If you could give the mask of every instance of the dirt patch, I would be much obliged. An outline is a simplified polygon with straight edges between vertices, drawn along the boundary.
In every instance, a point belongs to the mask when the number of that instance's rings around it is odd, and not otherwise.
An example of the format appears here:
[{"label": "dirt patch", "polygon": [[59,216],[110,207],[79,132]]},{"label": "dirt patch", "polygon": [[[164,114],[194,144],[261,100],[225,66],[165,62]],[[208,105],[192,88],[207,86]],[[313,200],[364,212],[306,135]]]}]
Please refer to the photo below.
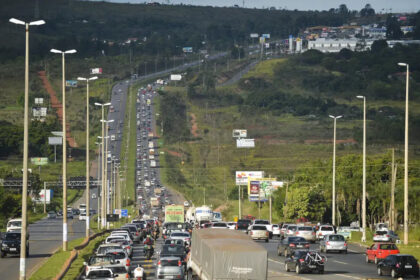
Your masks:
[{"label": "dirt patch", "polygon": [[196,121],[196,117],[194,113],[192,113],[190,114],[191,118],[191,133],[194,137],[198,137],[198,126]]},{"label": "dirt patch", "polygon": [[182,156],[182,154],[178,152],[174,151],[166,150],[166,152],[173,156],[175,156],[181,158]]},{"label": "dirt patch", "polygon": [[[41,80],[42,80],[43,86],[49,94],[52,106],[52,108],[55,108],[59,119],[60,125],[62,122],[63,113],[63,109],[62,105],[58,99],[56,93],[52,87],[46,76],[46,75],[45,71],[39,71],[38,74]],[[70,147],[74,148],[78,147],[78,146],[75,140],[71,135],[70,129],[70,125],[67,121],[66,126],[66,139],[69,144]]]},{"label": "dirt patch", "polygon": [[228,207],[228,205],[224,204],[223,204],[219,206],[215,209],[213,211],[217,212],[221,212],[227,209]]}]

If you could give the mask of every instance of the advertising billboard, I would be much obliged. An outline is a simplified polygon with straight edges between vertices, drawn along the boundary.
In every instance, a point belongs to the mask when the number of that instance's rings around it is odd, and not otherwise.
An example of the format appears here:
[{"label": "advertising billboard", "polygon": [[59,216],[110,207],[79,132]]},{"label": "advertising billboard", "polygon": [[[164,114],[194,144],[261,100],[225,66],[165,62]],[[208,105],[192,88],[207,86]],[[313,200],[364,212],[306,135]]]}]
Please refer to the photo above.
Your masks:
[{"label": "advertising billboard", "polygon": [[247,137],[247,130],[243,129],[234,129],[232,133],[232,137],[237,138],[243,138]]},{"label": "advertising billboard", "polygon": [[182,78],[183,77],[179,74],[174,74],[170,75],[170,80],[175,81],[180,81]]},{"label": "advertising billboard", "polygon": [[165,208],[165,222],[172,222],[183,223],[184,221],[184,206],[182,205],[167,205]]},{"label": "advertising billboard", "polygon": [[257,33],[251,33],[250,36],[252,38],[258,38],[259,36],[259,34]]},{"label": "advertising billboard", "polygon": [[260,37],[259,40],[260,44],[266,43],[265,42],[265,38],[264,37]]},{"label": "advertising billboard", "polygon": [[102,68],[91,68],[90,70],[90,74],[102,74]]},{"label": "advertising billboard", "polygon": [[72,87],[76,88],[78,85],[78,84],[77,80],[66,80],[65,82],[65,86],[68,87]]},{"label": "advertising billboard", "polygon": [[261,37],[268,39],[270,38],[270,34],[262,34]]},{"label": "advertising billboard", "polygon": [[44,203],[44,198],[45,196],[45,200],[46,204],[50,204],[51,200],[53,196],[53,190],[49,189],[46,189],[44,193],[44,189],[43,189],[39,191],[38,197],[32,196],[32,201],[34,201],[36,203],[40,204]]},{"label": "advertising billboard", "polygon": [[236,185],[247,185],[248,183],[248,177],[259,178],[263,178],[264,176],[264,172],[262,171],[236,171]]},{"label": "advertising billboard", "polygon": [[47,108],[45,107],[40,107],[36,108],[32,108],[33,112],[31,113],[33,113],[33,117],[45,117],[47,114]]},{"label": "advertising billboard", "polygon": [[248,193],[249,201],[254,202],[262,201],[260,202],[268,201],[268,198],[272,193],[274,189],[273,186],[273,182],[277,182],[275,178],[256,178],[248,177]]},{"label": "advertising billboard", "polygon": [[184,53],[192,53],[193,52],[193,48],[191,47],[183,47],[183,49],[182,49]]},{"label": "advertising billboard", "polygon": [[255,146],[255,144],[254,139],[237,139],[237,148],[254,148]]},{"label": "advertising billboard", "polygon": [[44,98],[35,98],[35,104],[40,105],[42,105],[44,101]]},{"label": "advertising billboard", "polygon": [[49,145],[62,145],[62,137],[48,137],[48,141]]},{"label": "advertising billboard", "polygon": [[35,165],[47,165],[48,163],[48,158],[46,157],[35,157],[31,158],[31,163]]}]

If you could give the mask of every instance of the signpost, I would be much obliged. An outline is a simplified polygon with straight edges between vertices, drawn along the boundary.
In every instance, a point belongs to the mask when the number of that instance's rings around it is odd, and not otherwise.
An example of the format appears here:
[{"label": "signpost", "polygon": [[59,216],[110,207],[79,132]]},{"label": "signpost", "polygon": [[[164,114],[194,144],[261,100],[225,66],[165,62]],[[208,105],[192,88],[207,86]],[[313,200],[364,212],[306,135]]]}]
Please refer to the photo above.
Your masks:
[{"label": "signpost", "polygon": [[49,145],[53,145],[54,147],[54,162],[56,162],[56,146],[58,145],[62,145],[62,136],[60,137],[48,137],[48,139]]},{"label": "signpost", "polygon": [[121,209],[121,217],[128,217],[128,210],[126,209]]},{"label": "signpost", "polygon": [[191,47],[183,47],[183,49],[182,49],[184,53],[192,53],[193,52],[193,48]]},{"label": "signpost", "polygon": [[46,157],[34,157],[36,158],[31,158],[31,163],[38,166],[45,165],[49,164],[48,163],[48,158]]},{"label": "signpost", "polygon": [[237,148],[254,148],[255,146],[255,144],[254,139],[238,139],[236,140],[237,144]]},{"label": "signpost", "polygon": [[66,80],[65,85],[67,87],[73,87],[77,88],[78,84],[77,80]]}]

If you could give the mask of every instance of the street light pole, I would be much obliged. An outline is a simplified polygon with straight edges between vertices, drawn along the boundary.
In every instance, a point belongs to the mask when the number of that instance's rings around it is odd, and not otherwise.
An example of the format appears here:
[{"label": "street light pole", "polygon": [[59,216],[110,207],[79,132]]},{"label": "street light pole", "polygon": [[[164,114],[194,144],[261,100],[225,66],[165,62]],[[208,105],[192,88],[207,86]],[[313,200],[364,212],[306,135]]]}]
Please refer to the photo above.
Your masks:
[{"label": "street light pole", "polygon": [[72,54],[77,52],[73,48],[72,50],[62,51],[54,49],[51,49],[50,52],[57,53],[62,55],[62,115],[63,143],[62,148],[63,146],[63,173],[62,177],[63,185],[63,251],[67,251],[68,240],[67,239],[67,180],[66,175],[67,177],[66,162],[66,148],[67,150],[66,141],[66,106],[65,83],[65,54]]},{"label": "street light pole", "polygon": [[407,245],[408,243],[408,132],[409,110],[409,64],[405,63],[398,63],[399,67],[400,66],[406,67],[406,95],[405,118],[405,149],[404,156],[405,154],[404,171],[404,244]]},{"label": "street light pole", "polygon": [[[23,157],[23,168],[22,191],[22,207],[21,240],[21,244],[26,244],[27,230],[27,196],[28,174],[28,147],[29,105],[29,25],[41,25],[45,24],[45,21],[41,20],[27,23],[17,19],[11,18],[9,22],[16,24],[25,26],[25,70],[24,115],[24,134]],[[30,253],[26,251],[26,246],[21,246],[20,251],[20,268],[19,279],[22,280],[26,279],[26,256]],[[45,191],[44,194],[45,197]]]},{"label": "street light pole", "polygon": [[[97,202],[97,211],[98,217],[97,224],[98,230],[100,227],[100,218],[101,214],[100,201],[100,187],[98,184],[97,189],[97,198],[96,196]],[[101,151],[99,147],[98,155],[97,176],[97,180],[98,182],[100,177],[102,173],[102,171],[100,174],[101,169],[100,158]],[[95,142],[95,144],[100,146],[101,148],[102,143],[100,142]],[[102,183],[102,179],[101,177],[101,181]]]},{"label": "street light pole", "polygon": [[362,213],[362,225],[363,229],[362,236],[362,242],[366,242],[366,97],[364,96],[357,96],[357,98],[362,99],[363,99],[363,182]]},{"label": "street light pole", "polygon": [[82,81],[86,81],[87,88],[86,97],[86,197],[86,237],[89,237],[90,231],[90,193],[89,162],[90,164],[89,155],[89,81],[98,79],[95,75],[94,77],[88,78],[78,77],[78,80]]},{"label": "street light pole", "polygon": [[329,117],[334,119],[334,130],[333,149],[333,162],[332,189],[332,224],[335,225],[335,214],[336,208],[335,210],[336,198],[335,182],[336,156],[336,120],[340,118],[342,118],[342,116],[335,116],[329,115]]}]

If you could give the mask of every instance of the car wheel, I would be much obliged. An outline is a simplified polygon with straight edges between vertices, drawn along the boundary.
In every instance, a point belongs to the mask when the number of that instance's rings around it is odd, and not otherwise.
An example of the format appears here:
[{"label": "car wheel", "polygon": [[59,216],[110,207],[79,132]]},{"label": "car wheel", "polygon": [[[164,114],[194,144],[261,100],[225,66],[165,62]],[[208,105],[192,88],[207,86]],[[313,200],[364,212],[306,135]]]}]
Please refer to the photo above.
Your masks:
[{"label": "car wheel", "polygon": [[370,262],[367,254],[365,258],[366,263],[369,263]]},{"label": "car wheel", "polygon": [[377,273],[380,277],[381,276],[384,275],[382,273],[382,269],[379,267],[378,266]]},{"label": "car wheel", "polygon": [[283,255],[281,253],[281,251],[278,247],[277,252],[278,256],[279,256]]},{"label": "car wheel", "polygon": [[296,266],[295,270],[297,274],[301,274],[300,265],[296,265]]},{"label": "car wheel", "polygon": [[394,268],[393,270],[392,268],[391,273],[391,277],[393,278],[397,278],[397,274]]},{"label": "car wheel", "polygon": [[374,262],[376,264],[378,264],[378,260],[376,256],[375,255]]},{"label": "car wheel", "polygon": [[285,267],[286,272],[290,272],[290,270],[287,263],[286,262]]},{"label": "car wheel", "polygon": [[6,255],[6,253],[2,251],[0,255],[1,258],[4,258]]}]

